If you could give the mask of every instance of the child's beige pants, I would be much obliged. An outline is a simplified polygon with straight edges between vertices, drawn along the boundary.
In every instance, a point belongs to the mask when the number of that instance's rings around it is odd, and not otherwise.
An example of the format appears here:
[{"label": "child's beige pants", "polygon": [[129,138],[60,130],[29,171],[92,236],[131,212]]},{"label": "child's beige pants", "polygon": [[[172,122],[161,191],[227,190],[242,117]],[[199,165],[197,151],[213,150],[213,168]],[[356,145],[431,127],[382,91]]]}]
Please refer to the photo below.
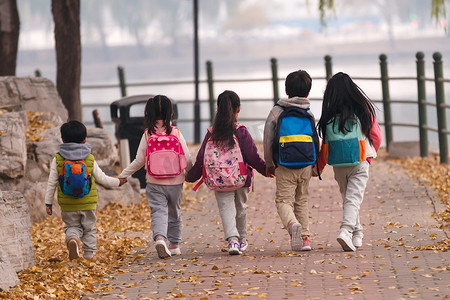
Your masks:
[{"label": "child's beige pants", "polygon": [[308,166],[301,169],[290,169],[282,166],[278,166],[275,171],[276,181],[276,207],[284,227],[288,229],[288,224],[298,222],[302,224],[302,236],[309,236],[309,215],[308,202],[309,194],[308,190],[309,182],[311,178],[312,166]]}]

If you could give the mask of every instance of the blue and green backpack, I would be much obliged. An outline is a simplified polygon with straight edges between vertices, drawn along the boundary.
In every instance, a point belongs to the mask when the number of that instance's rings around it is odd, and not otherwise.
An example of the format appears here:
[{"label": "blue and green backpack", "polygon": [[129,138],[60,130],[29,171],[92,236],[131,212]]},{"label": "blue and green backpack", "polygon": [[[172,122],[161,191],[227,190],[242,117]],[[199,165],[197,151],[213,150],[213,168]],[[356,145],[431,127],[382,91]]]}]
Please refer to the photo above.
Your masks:
[{"label": "blue and green backpack", "polygon": [[357,165],[366,160],[366,145],[365,138],[362,132],[360,120],[355,116],[346,120],[345,125],[345,133],[339,131],[340,116],[337,116],[329,122],[326,127],[323,146],[324,157],[326,158],[328,164],[334,166],[352,166]]}]

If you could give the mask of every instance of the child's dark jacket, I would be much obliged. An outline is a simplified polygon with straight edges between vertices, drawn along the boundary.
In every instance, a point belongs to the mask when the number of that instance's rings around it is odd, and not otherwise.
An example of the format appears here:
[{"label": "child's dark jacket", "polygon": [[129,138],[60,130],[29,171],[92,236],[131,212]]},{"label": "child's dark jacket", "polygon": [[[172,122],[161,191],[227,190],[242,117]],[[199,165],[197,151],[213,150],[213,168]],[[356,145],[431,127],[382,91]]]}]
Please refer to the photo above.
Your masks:
[{"label": "child's dark jacket", "polygon": [[[247,170],[249,175],[253,175],[253,168],[263,175],[267,174],[266,173],[266,165],[257,152],[257,148],[248,130],[243,126],[237,129],[236,136],[240,146],[244,162],[247,164]],[[203,161],[206,144],[211,135],[208,130],[207,133],[199,150],[197,156],[196,161],[194,165],[187,175],[185,179],[189,182],[194,182],[202,177],[203,169]],[[244,187],[250,187],[252,183],[252,176],[248,176],[246,181]]]}]

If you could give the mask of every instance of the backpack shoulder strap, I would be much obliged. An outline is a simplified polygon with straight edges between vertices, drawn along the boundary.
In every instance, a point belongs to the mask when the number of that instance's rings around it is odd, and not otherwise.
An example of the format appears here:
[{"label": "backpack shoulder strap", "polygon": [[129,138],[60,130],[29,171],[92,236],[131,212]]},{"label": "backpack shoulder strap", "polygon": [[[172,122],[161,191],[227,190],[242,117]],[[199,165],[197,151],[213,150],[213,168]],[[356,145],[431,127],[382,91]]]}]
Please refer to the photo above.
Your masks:
[{"label": "backpack shoulder strap", "polygon": [[172,130],[171,134],[173,134],[178,138],[180,139],[180,131],[178,127],[174,126],[172,126]]}]

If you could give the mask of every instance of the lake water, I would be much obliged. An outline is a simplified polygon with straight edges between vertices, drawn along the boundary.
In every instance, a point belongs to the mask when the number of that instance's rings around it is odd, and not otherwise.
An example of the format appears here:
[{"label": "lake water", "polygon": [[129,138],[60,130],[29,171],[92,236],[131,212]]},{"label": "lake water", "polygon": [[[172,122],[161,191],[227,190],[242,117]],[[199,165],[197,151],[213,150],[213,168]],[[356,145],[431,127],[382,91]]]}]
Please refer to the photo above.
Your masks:
[{"label": "lake water", "polygon": [[[226,89],[234,90],[242,99],[241,112],[238,119],[258,119],[254,121],[239,121],[247,126],[255,139],[260,141],[265,119],[273,104],[272,100],[273,94],[271,80],[261,82],[215,83],[214,88],[215,98],[221,92]],[[292,70],[305,69],[313,78],[313,84],[310,96],[312,100],[311,109],[317,119],[320,118],[321,101],[313,99],[321,99],[326,85],[326,80],[314,78],[325,77],[325,67],[320,56],[309,58],[301,58],[279,59],[278,77],[284,79]],[[234,63],[217,61],[214,65],[214,79],[271,79],[271,73],[269,59],[240,63],[237,59]],[[168,85],[137,87],[128,87],[127,95],[146,94],[164,94],[176,100],[178,104],[179,119],[193,119],[193,101],[195,93],[194,86],[190,84],[182,85]],[[126,67],[127,83],[184,80],[192,80],[191,67],[187,64],[181,73],[178,65],[164,66],[164,77],[159,77],[154,74],[159,72],[152,64],[147,66],[143,65]],[[106,124],[107,129],[114,131],[114,126],[110,122],[110,111],[108,106],[111,102],[120,98],[120,91],[118,87],[108,89],[82,89],[82,103],[90,106],[84,108],[83,115],[85,123],[92,124],[92,109],[91,104],[100,104],[107,105],[98,107],[102,121]],[[343,71],[353,77],[380,77],[380,71],[378,56],[359,55],[349,56],[333,57],[333,73]],[[389,77],[412,77],[416,76],[415,56],[398,55],[388,59]],[[413,80],[390,80],[390,91],[392,100],[417,100],[417,82]],[[378,122],[383,122],[383,109],[382,104],[377,102],[382,99],[381,80],[369,80],[355,79],[355,81],[370,98],[376,102]],[[407,104],[391,104],[393,122],[418,124],[418,110],[417,105]],[[419,139],[418,129],[410,127],[393,127],[394,141],[415,141]],[[201,138],[203,137],[209,124],[209,107],[207,102],[201,102]],[[178,125],[188,142],[194,142],[193,130],[194,126],[192,122],[179,122]],[[431,127],[437,127],[436,108],[430,105],[427,109],[428,123]],[[426,78],[434,78],[431,54],[426,55]],[[426,84],[428,101],[435,103],[434,81]],[[117,84],[114,68],[110,79],[99,82],[84,82],[81,84]],[[438,138],[436,133],[429,131],[430,148],[438,148]],[[199,90],[201,100],[207,100],[208,92],[206,83],[201,83]],[[444,63],[444,76],[450,79],[450,65]],[[280,96],[284,98],[284,81],[280,79],[279,84]],[[446,103],[450,103],[450,85],[446,83]],[[143,107],[139,107],[131,113],[138,115],[142,113]],[[450,109],[447,109],[447,123],[450,123]],[[206,76],[201,69],[200,80],[204,80]],[[247,99],[261,99],[261,101],[244,102]],[[444,58],[450,57],[450,53],[443,53]],[[151,70],[156,72],[146,73],[141,70]]]}]

